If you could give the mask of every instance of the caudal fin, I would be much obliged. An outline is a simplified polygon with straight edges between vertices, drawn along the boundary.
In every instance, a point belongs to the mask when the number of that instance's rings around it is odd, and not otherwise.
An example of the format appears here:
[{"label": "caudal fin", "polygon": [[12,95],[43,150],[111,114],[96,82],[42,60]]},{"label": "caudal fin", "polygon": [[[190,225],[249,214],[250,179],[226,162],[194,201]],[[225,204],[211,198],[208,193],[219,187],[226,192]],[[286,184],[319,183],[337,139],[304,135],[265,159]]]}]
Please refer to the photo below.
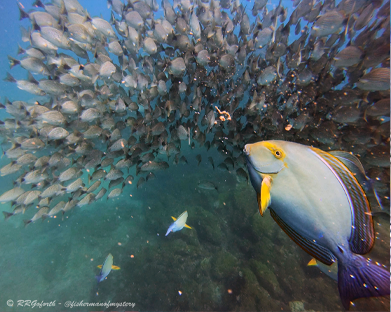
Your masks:
[{"label": "caudal fin", "polygon": [[386,296],[390,294],[390,272],[381,266],[368,261],[363,257],[355,254],[353,260],[346,265],[339,263],[338,261],[338,286],[340,295],[344,308],[348,311],[352,301],[359,298],[368,297]]}]

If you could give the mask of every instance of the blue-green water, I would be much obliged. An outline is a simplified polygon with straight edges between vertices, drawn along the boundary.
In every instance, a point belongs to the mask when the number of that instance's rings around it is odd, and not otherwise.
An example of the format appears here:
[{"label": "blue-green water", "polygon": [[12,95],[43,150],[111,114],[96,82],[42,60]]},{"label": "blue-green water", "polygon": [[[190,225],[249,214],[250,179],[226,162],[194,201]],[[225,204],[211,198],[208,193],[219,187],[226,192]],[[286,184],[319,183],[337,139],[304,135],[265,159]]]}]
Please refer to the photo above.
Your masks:
[{"label": "blue-green water", "polygon": [[[302,301],[306,310],[336,311],[341,309],[337,283],[315,268],[306,266],[311,257],[302,250],[281,230],[268,213],[264,217],[260,216],[252,187],[245,182],[238,183],[234,174],[212,169],[205,156],[213,156],[217,164],[225,159],[218,154],[201,148],[202,162],[198,167],[195,157],[196,152],[188,149],[183,153],[188,160],[188,165],[179,164],[156,174],[156,178],[136,189],[135,184],[125,187],[122,196],[110,201],[101,200],[86,207],[73,209],[62,221],[60,216],[43,222],[39,221],[24,228],[22,221],[27,216],[17,216],[2,223],[0,239],[2,252],[0,285],[2,310],[13,311],[19,309],[6,307],[5,302],[9,299],[15,301],[28,299],[48,302],[56,300],[56,309],[44,308],[51,311],[63,310],[66,301],[101,302],[131,302],[136,304],[133,310],[164,311],[183,310],[236,310],[240,311],[267,310],[290,310],[289,302]],[[372,259],[386,264],[389,255],[388,226],[387,219],[374,224],[378,235],[373,252],[369,255]],[[96,288],[95,276],[100,272],[96,265],[102,264],[108,253],[114,255],[114,265],[120,266],[120,270],[114,271]],[[192,228],[164,236],[173,216],[178,217],[185,209],[190,214],[187,222]],[[387,299],[365,299],[356,303],[352,310],[383,310],[387,305]],[[211,181],[218,187],[218,191],[197,189],[197,183],[204,180]],[[9,210],[8,205],[2,205],[3,209]]]},{"label": "blue-green water", "polygon": [[[191,150],[186,141],[182,141],[181,155],[187,158],[188,164],[173,164],[173,156],[159,155],[158,159],[169,162],[170,169],[155,172],[156,178],[136,187],[139,177],[134,166],[128,172],[136,178],[131,185],[126,185],[121,195],[111,200],[102,199],[62,215],[36,222],[25,227],[22,220],[31,218],[36,211],[32,207],[23,215],[16,215],[0,223],[0,311],[27,311],[32,308],[18,305],[18,299],[49,303],[55,301],[55,307],[33,308],[48,311],[94,311],[98,310],[143,311],[296,311],[304,310],[327,311],[342,310],[337,283],[316,268],[306,266],[311,258],[284,233],[267,212],[262,218],[259,214],[254,189],[245,181],[239,181],[234,169],[229,171],[220,170],[216,167],[226,158],[213,147],[209,150],[195,142],[195,148]],[[19,22],[17,6],[14,2],[1,1],[0,36],[0,75],[4,76],[9,69],[7,54],[15,56],[20,37],[19,25],[30,25],[26,20]],[[389,267],[389,219],[378,216],[375,220],[376,243],[368,257]],[[351,311],[389,310],[389,297],[357,300]],[[32,101],[34,97],[16,88],[16,84],[0,81],[1,99]],[[112,270],[107,279],[97,285],[95,277],[99,272],[97,266],[102,264],[110,252],[114,258],[114,263],[121,270]],[[93,17],[101,15],[107,20],[111,17],[105,1],[80,1]],[[164,236],[172,221],[171,216],[178,217],[184,210],[189,213],[187,224],[192,227]],[[68,302],[81,303],[130,303],[130,307],[91,307],[83,306],[67,307]],[[0,194],[10,189],[19,173],[0,178]],[[219,190],[201,190],[197,184],[204,181],[213,182]],[[25,71],[16,67],[11,73],[19,78],[25,77]],[[1,211],[12,211],[10,203],[0,205]],[[0,160],[0,168],[10,162],[4,157]],[[216,168],[212,169],[207,157],[212,157]],[[195,156],[199,154],[203,157],[199,166]],[[87,172],[81,177],[87,185]],[[3,151],[11,146],[3,143]],[[268,3],[270,10],[277,3]],[[53,205],[64,198],[55,198]],[[206,138],[211,141],[214,135],[210,134]],[[29,1],[21,1],[27,8]],[[101,182],[105,188],[109,182]],[[4,119],[7,113],[1,112]]]}]

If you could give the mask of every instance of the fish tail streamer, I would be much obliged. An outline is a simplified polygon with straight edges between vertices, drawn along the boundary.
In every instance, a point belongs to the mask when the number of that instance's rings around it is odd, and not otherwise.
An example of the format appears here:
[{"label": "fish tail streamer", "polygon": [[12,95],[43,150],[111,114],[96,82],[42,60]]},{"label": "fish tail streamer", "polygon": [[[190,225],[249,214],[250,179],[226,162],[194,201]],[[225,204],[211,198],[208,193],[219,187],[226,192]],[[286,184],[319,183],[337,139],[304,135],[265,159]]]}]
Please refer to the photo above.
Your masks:
[{"label": "fish tail streamer", "polygon": [[340,295],[344,308],[348,311],[352,301],[359,298],[368,297],[386,296],[390,294],[390,272],[381,266],[371,262],[359,255],[353,255],[353,259],[346,263],[338,262],[338,286]]}]

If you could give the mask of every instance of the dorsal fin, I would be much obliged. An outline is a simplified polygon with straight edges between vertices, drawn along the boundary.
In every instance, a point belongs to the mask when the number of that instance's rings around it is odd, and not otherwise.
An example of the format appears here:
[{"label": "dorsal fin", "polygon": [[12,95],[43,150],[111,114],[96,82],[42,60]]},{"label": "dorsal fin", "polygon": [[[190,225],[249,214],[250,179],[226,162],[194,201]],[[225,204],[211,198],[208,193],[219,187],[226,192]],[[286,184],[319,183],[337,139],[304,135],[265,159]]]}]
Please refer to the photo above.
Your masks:
[{"label": "dorsal fin", "polygon": [[328,153],[339,159],[348,169],[354,173],[358,170],[361,174],[365,175],[365,170],[362,165],[360,161],[357,157],[350,153],[343,151],[332,151]]},{"label": "dorsal fin", "polygon": [[343,163],[353,174],[363,188],[367,192],[372,191],[376,200],[376,204],[372,202],[370,203],[373,204],[372,209],[377,204],[382,211],[384,209],[382,205],[381,200],[378,195],[375,188],[374,189],[374,184],[372,180],[366,175],[365,170],[360,161],[357,157],[352,154],[342,151],[331,151],[330,153]]},{"label": "dorsal fin", "polygon": [[343,162],[333,155],[313,147],[310,149],[329,167],[341,184],[350,202],[352,217],[352,228],[349,243],[351,249],[354,253],[365,254],[369,252],[373,245],[374,241],[374,229],[369,202],[364,191],[354,175]]}]

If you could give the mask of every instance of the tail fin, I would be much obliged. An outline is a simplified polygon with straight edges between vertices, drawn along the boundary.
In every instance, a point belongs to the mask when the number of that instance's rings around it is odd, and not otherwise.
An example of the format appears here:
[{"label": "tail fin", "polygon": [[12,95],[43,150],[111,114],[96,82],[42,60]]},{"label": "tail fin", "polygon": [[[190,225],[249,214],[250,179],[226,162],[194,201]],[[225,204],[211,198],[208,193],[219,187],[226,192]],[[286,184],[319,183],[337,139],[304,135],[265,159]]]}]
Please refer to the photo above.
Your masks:
[{"label": "tail fin", "polygon": [[29,223],[33,222],[30,220],[23,220],[24,224],[24,227],[26,227]]},{"label": "tail fin", "polygon": [[13,67],[20,64],[20,61],[8,55],[9,62],[10,64],[10,68],[14,68]]},{"label": "tail fin", "polygon": [[17,54],[20,55],[18,54],[23,54],[27,52],[19,45],[18,44],[18,49]]},{"label": "tail fin", "polygon": [[44,7],[43,3],[39,0],[36,0],[32,5],[36,7],[39,7],[44,8]]},{"label": "tail fin", "polygon": [[22,41],[25,42],[29,42],[30,40],[30,36],[31,32],[30,28],[26,29],[22,26],[20,26]]},{"label": "tail fin", "polygon": [[29,13],[28,15],[23,9],[23,7],[19,2],[18,4],[19,9],[20,13],[20,17],[19,20],[21,20],[25,18],[28,18],[29,17]]},{"label": "tail fin", "polygon": [[363,257],[358,255],[354,255],[352,261],[347,265],[341,264],[341,261],[338,262],[338,286],[340,295],[344,308],[348,311],[352,301],[359,298],[385,296],[390,295],[390,272],[379,265],[377,265],[368,261]]},{"label": "tail fin", "polygon": [[5,219],[5,221],[9,219],[14,213],[11,213],[4,211],[3,212]]},{"label": "tail fin", "polygon": [[7,72],[7,74],[6,78],[2,79],[5,81],[16,83],[17,82],[16,80],[11,74]]}]

